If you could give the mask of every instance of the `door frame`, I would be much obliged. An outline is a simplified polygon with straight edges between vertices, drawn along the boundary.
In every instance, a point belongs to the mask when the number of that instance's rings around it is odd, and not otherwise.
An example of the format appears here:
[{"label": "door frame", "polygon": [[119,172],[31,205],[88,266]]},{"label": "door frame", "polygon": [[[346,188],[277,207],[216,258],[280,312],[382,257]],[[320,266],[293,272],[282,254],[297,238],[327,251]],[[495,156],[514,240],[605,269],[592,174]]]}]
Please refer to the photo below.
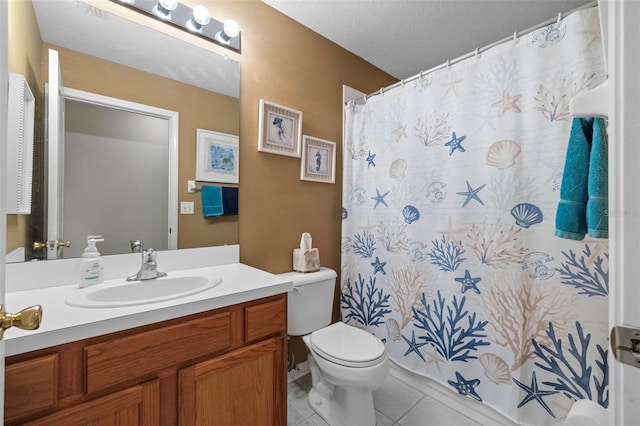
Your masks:
[{"label": "door frame", "polygon": [[[9,78],[8,65],[8,5],[6,1],[0,1],[0,170],[6,170],[7,158],[7,137],[8,91]],[[5,289],[6,271],[5,267],[6,239],[6,178],[4,173],[0,173],[0,305],[4,306],[5,302]],[[0,340],[0,424],[4,418],[4,380],[5,358],[5,347],[4,340]]]},{"label": "door frame", "polygon": [[[168,211],[167,250],[177,249],[178,231],[178,149],[179,127],[179,112],[168,110],[148,105],[124,100],[75,89],[63,87],[62,91],[64,99],[106,107],[167,120],[168,124],[168,159],[169,165],[167,186],[168,190]],[[49,241],[53,238],[47,230]],[[57,235],[57,240],[65,236]],[[51,203],[47,203],[48,210]],[[51,194],[47,194],[50,199]]]},{"label": "door frame", "polygon": [[[617,0],[613,1],[600,1],[600,6],[607,8],[608,16],[606,30],[608,42],[606,51],[609,79],[608,85],[609,123],[609,195],[610,275],[609,298],[609,328],[622,325],[640,328],[640,311],[637,307],[640,297],[640,287],[637,282],[636,267],[640,253],[640,197],[637,192],[640,179],[640,169],[637,164],[640,157],[640,139],[638,131],[638,117],[640,110],[640,52],[637,48],[637,41],[640,37],[640,27],[637,22],[640,17],[640,1]],[[609,364],[610,374],[609,413],[610,425],[634,424],[640,416],[640,406],[637,402],[640,397],[640,369],[614,360],[610,350]]]}]

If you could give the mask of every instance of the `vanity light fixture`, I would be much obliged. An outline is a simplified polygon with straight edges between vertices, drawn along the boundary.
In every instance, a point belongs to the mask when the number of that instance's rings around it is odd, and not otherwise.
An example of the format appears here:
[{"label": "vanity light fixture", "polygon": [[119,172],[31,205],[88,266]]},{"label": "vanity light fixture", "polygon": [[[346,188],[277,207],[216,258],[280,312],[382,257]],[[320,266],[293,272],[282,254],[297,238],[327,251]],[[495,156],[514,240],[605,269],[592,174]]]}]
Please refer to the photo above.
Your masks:
[{"label": "vanity light fixture", "polygon": [[224,22],[213,19],[208,9],[201,5],[191,8],[181,3],[177,0],[110,0],[160,20],[229,49],[240,52],[240,43],[241,39],[239,26],[232,18]]}]

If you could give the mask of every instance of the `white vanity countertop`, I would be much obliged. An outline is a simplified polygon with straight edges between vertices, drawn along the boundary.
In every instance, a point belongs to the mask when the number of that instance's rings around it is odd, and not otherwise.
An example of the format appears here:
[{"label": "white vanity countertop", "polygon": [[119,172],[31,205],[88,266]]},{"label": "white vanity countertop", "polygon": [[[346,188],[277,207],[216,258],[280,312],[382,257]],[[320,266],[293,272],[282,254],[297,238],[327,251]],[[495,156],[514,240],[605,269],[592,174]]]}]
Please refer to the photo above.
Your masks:
[{"label": "white vanity countertop", "polygon": [[[6,305],[10,313],[34,305],[42,305],[43,315],[40,329],[27,331],[13,327],[5,332],[5,355],[9,356],[96,336],[240,303],[287,292],[293,289],[292,282],[281,276],[271,274],[240,263],[228,264],[180,271],[182,276],[183,272],[211,274],[222,278],[222,282],[213,288],[197,294],[173,300],[127,307],[109,308],[81,308],[69,306],[65,303],[65,299],[70,292],[79,291],[77,284],[6,293]],[[99,286],[109,285],[109,280],[105,282]]]}]

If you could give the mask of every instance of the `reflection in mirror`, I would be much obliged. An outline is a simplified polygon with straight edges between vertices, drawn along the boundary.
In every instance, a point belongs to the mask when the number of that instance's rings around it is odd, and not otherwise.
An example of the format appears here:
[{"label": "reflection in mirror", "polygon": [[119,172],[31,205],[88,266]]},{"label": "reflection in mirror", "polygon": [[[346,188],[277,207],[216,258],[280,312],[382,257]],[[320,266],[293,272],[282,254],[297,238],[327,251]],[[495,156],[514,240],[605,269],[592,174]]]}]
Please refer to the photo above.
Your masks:
[{"label": "reflection in mirror", "polygon": [[[170,216],[169,206],[175,203],[175,194],[169,195],[172,191],[169,174],[176,152],[170,147],[175,140],[170,131],[170,118],[154,114],[142,106],[138,109],[122,109],[104,104],[99,104],[71,98],[65,98],[65,134],[63,194],[62,227],[65,240],[82,242],[89,235],[97,234],[110,237],[99,244],[99,252],[104,255],[123,253],[131,250],[131,239],[139,239],[148,247],[163,250],[176,247],[176,241],[168,231],[176,218]],[[80,244],[74,244],[62,251],[65,258],[82,256],[84,247]]]},{"label": "reflection in mirror", "polygon": [[[45,225],[47,216],[45,205],[48,197],[45,179],[46,140],[44,119],[47,66],[46,52],[50,48],[59,51],[59,60],[64,87],[176,112],[179,116],[178,153],[178,171],[175,185],[183,202],[186,197],[186,181],[195,177],[195,149],[196,129],[200,128],[229,134],[239,134],[239,64],[211,51],[107,12],[97,9],[102,4],[111,2],[107,0],[92,0],[91,5],[83,1],[9,0],[9,70],[25,76],[36,97],[36,113],[32,215],[7,215],[7,252],[24,250],[24,260],[47,258],[44,250],[36,251],[31,248],[34,242],[47,240]],[[191,196],[196,205],[195,215],[179,215],[177,229],[171,230],[179,248],[232,244],[238,243],[238,216],[205,220],[198,208],[199,199]],[[77,217],[63,226],[64,234],[58,236],[57,241],[71,241],[71,248],[66,249],[64,257],[77,256],[85,246],[88,233],[103,233],[106,241],[100,245],[106,254],[131,252],[130,240],[141,239],[146,247],[163,248],[160,242],[146,241],[139,235],[116,236],[107,230],[75,230],[74,223],[86,222],[89,215],[99,223],[104,220],[105,208],[98,208],[81,213],[80,208],[71,208]],[[71,193],[75,189],[67,188],[63,198],[65,208],[72,198],[91,201],[85,207],[90,208],[95,200],[109,198],[114,207],[132,215],[144,215],[139,209],[128,209],[127,197],[134,196],[135,177],[131,177],[88,197]],[[167,236],[167,221],[153,215],[153,223],[158,223],[158,229],[153,231],[154,235]],[[105,159],[114,153],[108,150],[100,157]],[[177,215],[178,199],[171,206]],[[75,140],[67,149],[77,149]],[[153,183],[162,181],[163,177],[156,176]],[[78,157],[74,150],[65,155]],[[70,169],[64,173],[79,173]]]}]

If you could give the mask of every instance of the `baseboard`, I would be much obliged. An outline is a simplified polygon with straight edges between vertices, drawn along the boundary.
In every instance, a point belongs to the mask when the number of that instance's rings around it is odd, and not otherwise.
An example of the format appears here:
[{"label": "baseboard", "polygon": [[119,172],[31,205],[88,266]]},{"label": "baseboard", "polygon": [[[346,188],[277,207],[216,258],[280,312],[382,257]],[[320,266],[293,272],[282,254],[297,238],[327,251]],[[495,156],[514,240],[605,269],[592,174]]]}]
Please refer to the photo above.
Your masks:
[{"label": "baseboard", "polygon": [[289,383],[298,379],[306,375],[310,372],[309,366],[307,361],[303,362],[295,365],[288,373],[287,382]]}]

